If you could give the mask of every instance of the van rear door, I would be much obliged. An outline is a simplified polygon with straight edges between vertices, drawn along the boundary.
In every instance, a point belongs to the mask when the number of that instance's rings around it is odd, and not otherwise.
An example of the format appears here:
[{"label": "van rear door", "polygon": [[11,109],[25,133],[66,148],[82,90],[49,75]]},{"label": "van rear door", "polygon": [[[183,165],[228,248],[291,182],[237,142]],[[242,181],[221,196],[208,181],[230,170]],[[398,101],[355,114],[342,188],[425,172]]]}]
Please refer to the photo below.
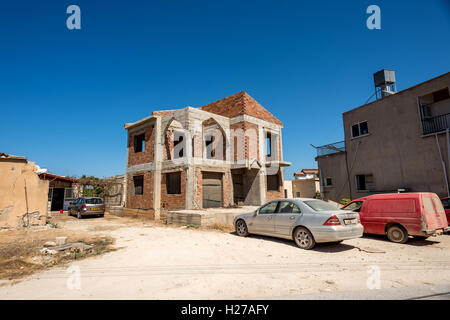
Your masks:
[{"label": "van rear door", "polygon": [[425,225],[422,225],[422,231],[426,231],[430,232],[438,229],[442,229],[447,227],[447,223],[444,209],[441,202],[437,196],[432,194],[422,194],[423,212],[423,217]]},{"label": "van rear door", "polygon": [[437,195],[432,195],[433,204],[434,204],[438,220],[439,224],[439,228],[446,228],[448,225],[445,210],[441,201],[438,197]]}]

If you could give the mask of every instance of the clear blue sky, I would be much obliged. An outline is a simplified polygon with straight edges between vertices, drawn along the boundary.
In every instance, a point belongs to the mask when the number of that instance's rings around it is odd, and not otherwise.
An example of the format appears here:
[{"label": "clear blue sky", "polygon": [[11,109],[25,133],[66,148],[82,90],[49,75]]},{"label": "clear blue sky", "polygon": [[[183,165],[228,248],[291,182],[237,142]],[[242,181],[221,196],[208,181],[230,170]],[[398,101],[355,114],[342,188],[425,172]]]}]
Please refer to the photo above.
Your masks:
[{"label": "clear blue sky", "polygon": [[[9,0],[0,3],[0,104],[1,108],[0,133],[0,152],[26,156],[51,172],[63,175],[94,175],[100,177],[124,173],[126,164],[126,132],[122,125],[146,117],[154,110],[190,106],[197,107],[241,91],[246,91],[284,123],[284,159],[293,163],[286,173],[289,178],[295,170],[316,167],[315,151],[309,144],[319,145],[343,140],[342,113],[363,104],[374,92],[372,74],[383,68],[396,69],[397,88],[401,90],[450,71],[450,6],[448,0],[424,1],[328,1],[319,3],[315,1],[176,1],[108,1],[80,0],[37,1]],[[66,25],[66,7],[75,3],[81,7],[81,30],[67,30]],[[367,30],[366,25],[366,9],[371,3],[381,7],[381,30]]]}]

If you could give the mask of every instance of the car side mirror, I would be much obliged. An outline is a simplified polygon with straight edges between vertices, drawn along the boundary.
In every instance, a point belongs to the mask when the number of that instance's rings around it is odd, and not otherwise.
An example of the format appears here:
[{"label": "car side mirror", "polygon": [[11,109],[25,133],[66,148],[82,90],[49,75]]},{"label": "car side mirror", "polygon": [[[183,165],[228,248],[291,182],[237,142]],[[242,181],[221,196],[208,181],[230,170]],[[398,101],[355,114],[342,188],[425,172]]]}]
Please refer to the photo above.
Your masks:
[{"label": "car side mirror", "polygon": [[259,214],[259,209],[255,210],[254,214],[255,216]]}]

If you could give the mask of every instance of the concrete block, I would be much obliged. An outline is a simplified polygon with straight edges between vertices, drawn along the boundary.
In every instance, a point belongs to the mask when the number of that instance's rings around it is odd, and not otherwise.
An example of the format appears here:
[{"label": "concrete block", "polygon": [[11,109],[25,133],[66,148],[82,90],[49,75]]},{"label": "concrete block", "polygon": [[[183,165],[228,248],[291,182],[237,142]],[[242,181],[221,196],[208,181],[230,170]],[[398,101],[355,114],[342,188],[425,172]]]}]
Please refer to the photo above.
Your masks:
[{"label": "concrete block", "polygon": [[61,245],[65,245],[67,242],[67,237],[56,237],[56,245],[61,246]]}]

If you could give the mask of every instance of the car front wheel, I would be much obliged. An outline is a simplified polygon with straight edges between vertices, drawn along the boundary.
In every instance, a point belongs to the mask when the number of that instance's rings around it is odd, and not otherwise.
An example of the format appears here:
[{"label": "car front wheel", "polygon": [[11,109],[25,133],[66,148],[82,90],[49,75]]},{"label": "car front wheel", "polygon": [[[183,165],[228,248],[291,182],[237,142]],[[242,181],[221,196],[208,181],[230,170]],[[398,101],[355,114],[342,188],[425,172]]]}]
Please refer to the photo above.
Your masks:
[{"label": "car front wheel", "polygon": [[248,236],[248,229],[246,224],[245,221],[241,220],[238,220],[236,223],[236,232],[239,236],[244,237]]},{"label": "car front wheel", "polygon": [[309,230],[303,227],[300,227],[295,230],[294,235],[294,240],[296,243],[299,248],[306,250],[312,249],[315,245],[315,241],[314,238]]}]

